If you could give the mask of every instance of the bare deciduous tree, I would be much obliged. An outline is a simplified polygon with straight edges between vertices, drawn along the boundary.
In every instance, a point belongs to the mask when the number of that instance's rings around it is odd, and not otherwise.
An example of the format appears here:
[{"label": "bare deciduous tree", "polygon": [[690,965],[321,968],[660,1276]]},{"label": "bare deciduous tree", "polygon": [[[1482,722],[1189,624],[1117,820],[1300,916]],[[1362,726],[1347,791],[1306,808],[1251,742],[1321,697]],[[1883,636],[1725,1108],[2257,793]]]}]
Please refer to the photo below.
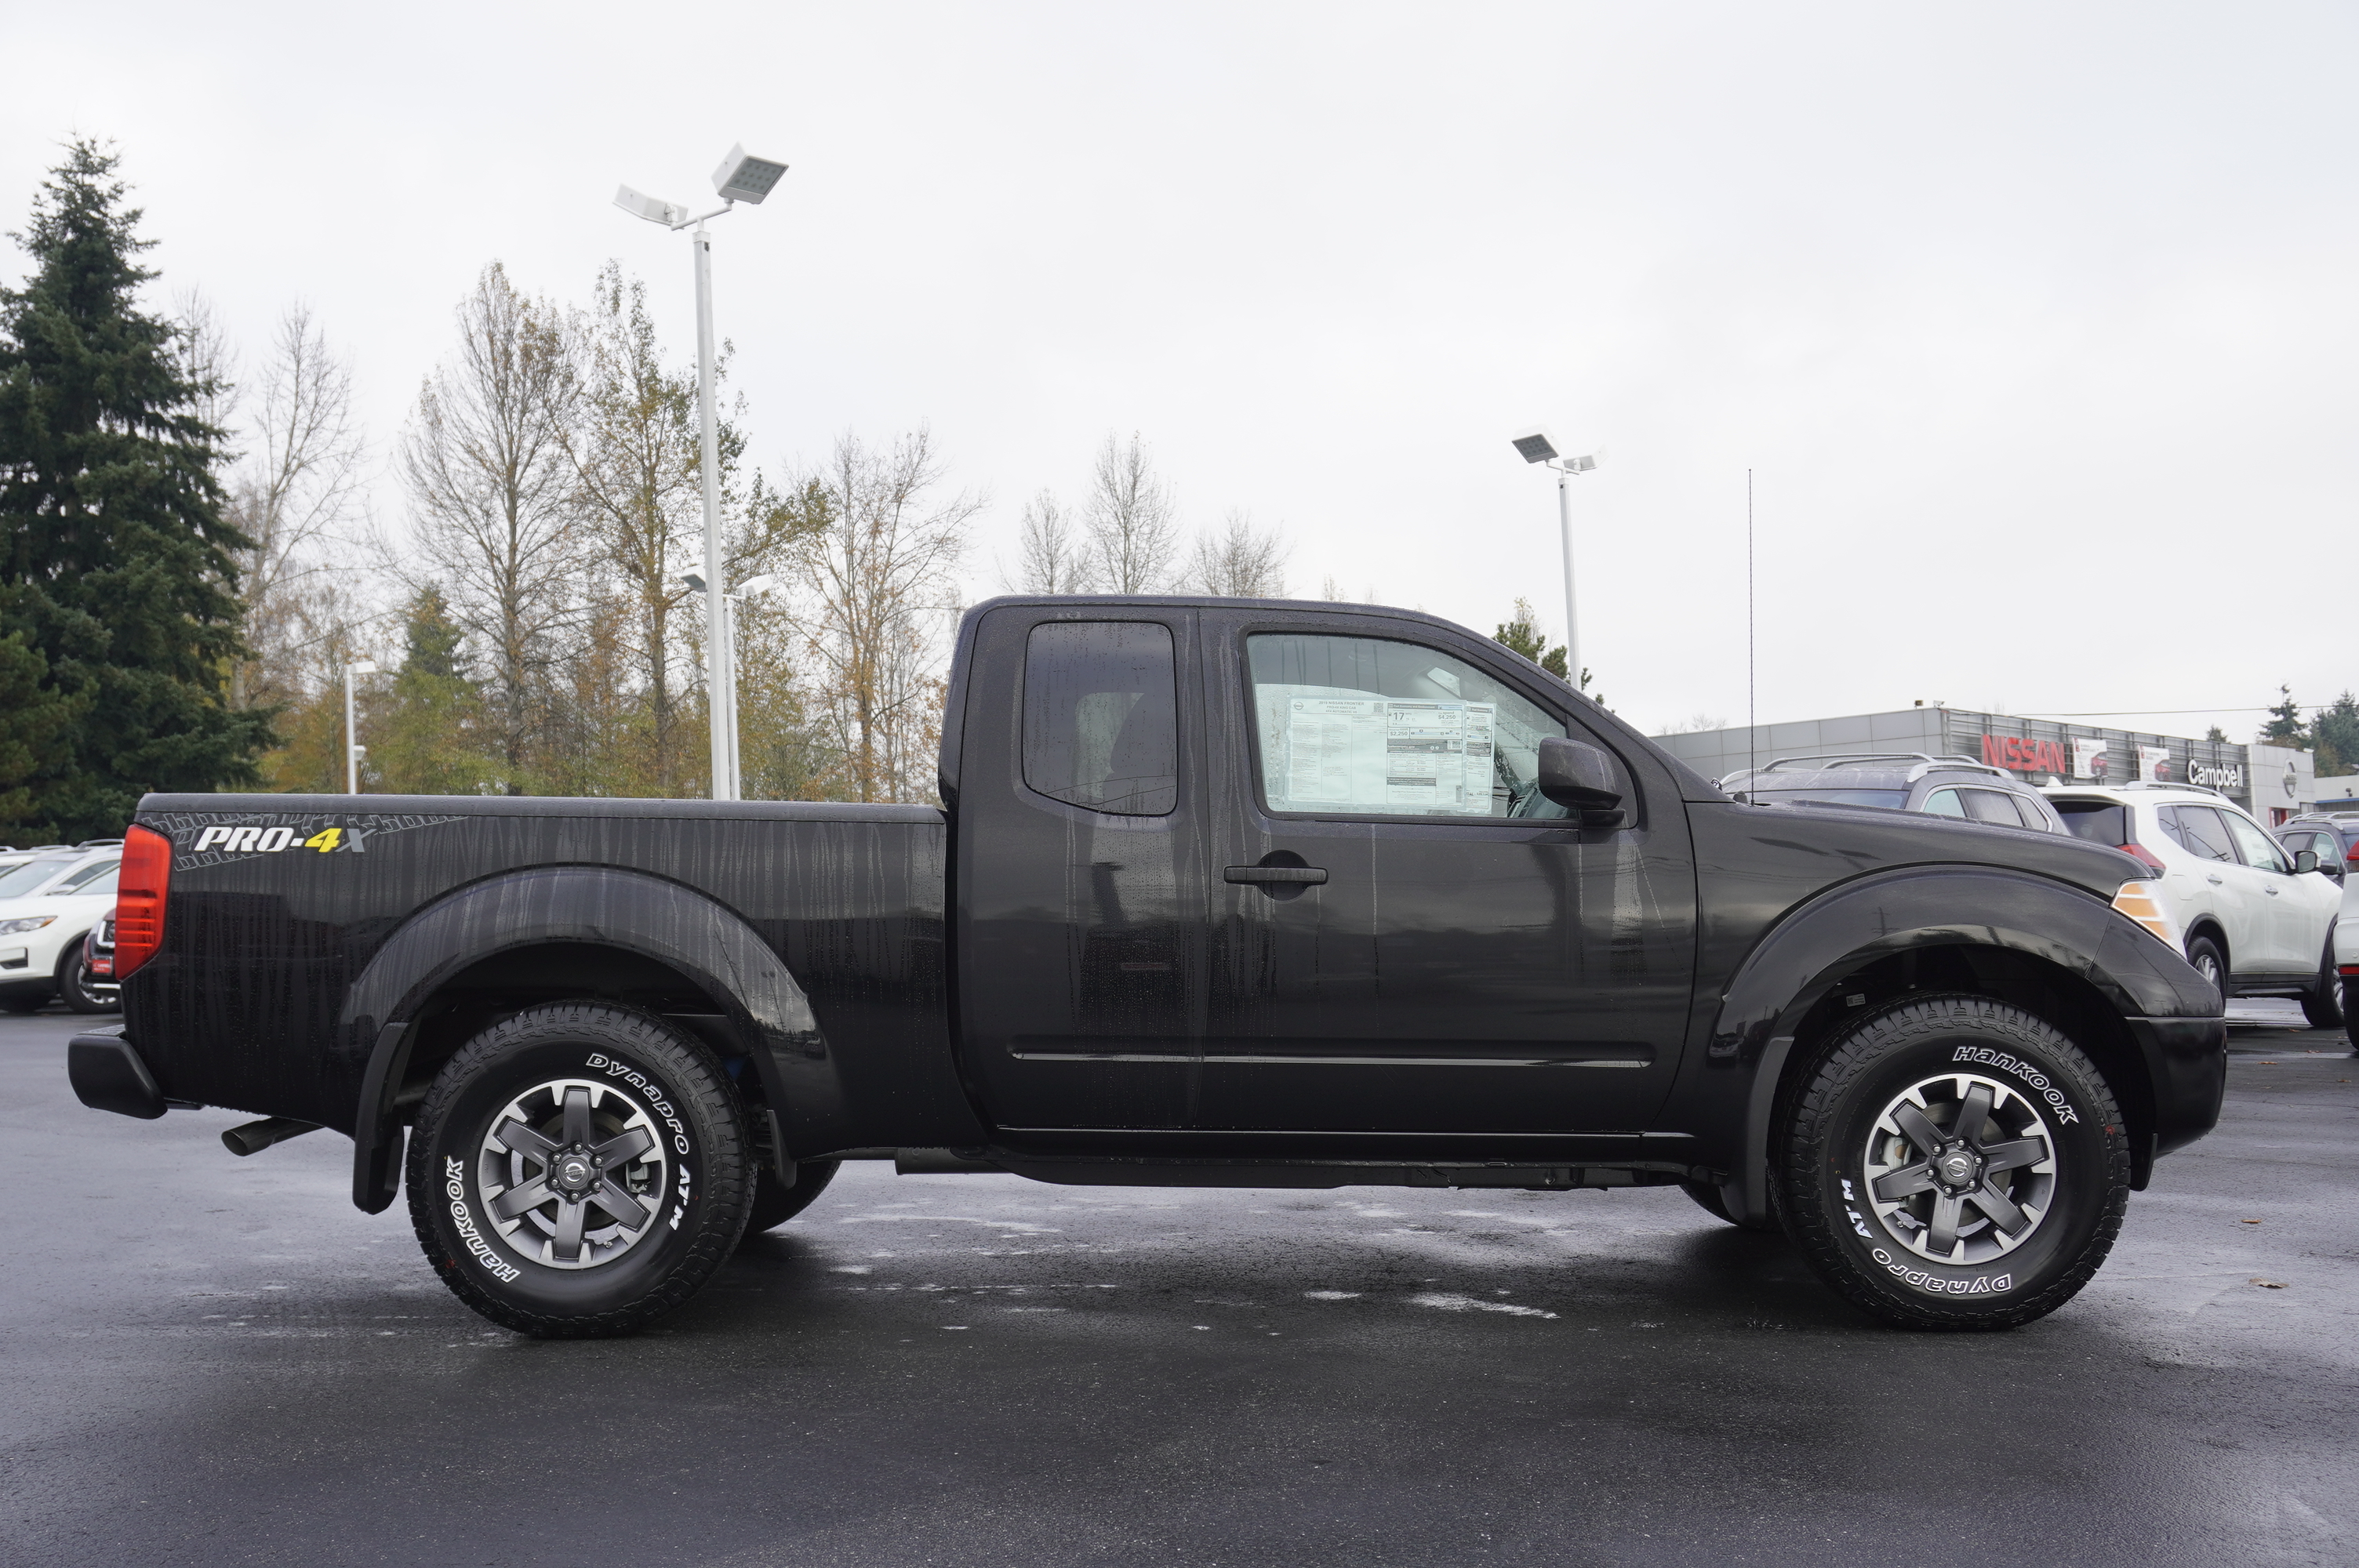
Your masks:
[{"label": "bare deciduous tree", "polygon": [[839,440],[827,470],[804,482],[793,505],[810,521],[794,565],[805,594],[801,630],[812,664],[811,717],[821,724],[844,773],[838,793],[861,801],[920,800],[930,792],[932,749],[939,737],[941,683],[933,674],[940,640],[956,603],[951,573],[963,551],[969,522],[982,503],[963,492],[938,502],[932,496],[943,474],[928,431],[921,427],[880,452],[848,434]]},{"label": "bare deciduous tree", "polygon": [[1219,533],[1199,535],[1194,543],[1187,579],[1191,591],[1234,598],[1279,598],[1284,596],[1283,565],[1289,551],[1277,529],[1256,530],[1248,514],[1240,509],[1230,510]]},{"label": "bare deciduous tree", "polygon": [[1180,543],[1175,506],[1168,485],[1155,472],[1142,438],[1135,432],[1126,445],[1109,434],[1098,455],[1084,518],[1095,579],[1108,592],[1131,594],[1158,592],[1169,581]]},{"label": "bare deciduous tree", "polygon": [[335,546],[357,514],[365,444],[353,415],[350,365],[331,349],[307,307],[298,303],[281,319],[244,429],[249,447],[231,481],[228,514],[253,546],[236,553],[249,655],[232,664],[229,678],[231,702],[238,708],[289,704],[302,696],[328,643],[349,641],[349,629],[363,614],[351,585],[335,583]]},{"label": "bare deciduous tree", "polygon": [[412,582],[439,578],[486,666],[508,793],[523,793],[538,690],[548,670],[550,640],[571,614],[583,566],[574,499],[576,474],[564,443],[577,404],[577,373],[568,332],[553,306],[518,294],[500,264],[494,262],[459,308],[462,348],[425,383],[401,445],[398,466],[411,502],[417,549],[401,563]]},{"label": "bare deciduous tree", "polygon": [[568,436],[579,501],[608,564],[623,579],[634,608],[628,637],[646,681],[651,781],[659,795],[673,794],[679,784],[675,756],[679,717],[672,677],[675,655],[672,615],[689,593],[681,580],[701,525],[694,375],[665,367],[645,305],[643,285],[610,263],[600,276],[582,345],[584,385],[578,427]]},{"label": "bare deciduous tree", "polygon": [[1095,580],[1092,546],[1051,492],[1044,489],[1027,503],[1019,526],[1017,571],[1005,584],[1013,591],[1036,594],[1070,594],[1092,592]]}]

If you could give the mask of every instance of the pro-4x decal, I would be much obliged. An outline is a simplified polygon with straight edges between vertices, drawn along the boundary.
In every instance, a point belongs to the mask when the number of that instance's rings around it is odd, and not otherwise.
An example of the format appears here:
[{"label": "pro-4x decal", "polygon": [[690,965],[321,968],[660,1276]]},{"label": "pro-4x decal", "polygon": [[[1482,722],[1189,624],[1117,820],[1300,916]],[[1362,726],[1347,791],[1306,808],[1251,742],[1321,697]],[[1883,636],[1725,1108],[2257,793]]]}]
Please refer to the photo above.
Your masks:
[{"label": "pro-4x decal", "polygon": [[273,814],[240,813],[233,814],[193,814],[174,819],[168,830],[179,850],[175,860],[177,869],[197,869],[267,855],[292,854],[314,857],[339,854],[365,854],[371,842],[386,835],[457,821],[459,816],[396,814],[335,820]]}]

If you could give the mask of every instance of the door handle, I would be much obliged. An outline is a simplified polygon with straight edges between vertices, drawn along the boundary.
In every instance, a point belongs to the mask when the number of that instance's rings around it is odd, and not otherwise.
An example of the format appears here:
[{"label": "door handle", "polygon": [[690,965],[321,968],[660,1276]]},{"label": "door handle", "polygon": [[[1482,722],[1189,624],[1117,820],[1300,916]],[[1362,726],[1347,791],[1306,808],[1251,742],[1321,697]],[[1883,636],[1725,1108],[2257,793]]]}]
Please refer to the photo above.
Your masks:
[{"label": "door handle", "polygon": [[2207,875],[2207,881],[2212,885],[2217,886],[2223,885],[2223,879],[2216,875]]},{"label": "door handle", "polygon": [[2275,886],[2267,886],[2265,891],[2272,897],[2278,896],[2280,892],[2280,889]]},{"label": "door handle", "polygon": [[1328,871],[1322,868],[1255,865],[1226,867],[1223,873],[1224,882],[1245,884],[1325,884],[1328,880]]}]

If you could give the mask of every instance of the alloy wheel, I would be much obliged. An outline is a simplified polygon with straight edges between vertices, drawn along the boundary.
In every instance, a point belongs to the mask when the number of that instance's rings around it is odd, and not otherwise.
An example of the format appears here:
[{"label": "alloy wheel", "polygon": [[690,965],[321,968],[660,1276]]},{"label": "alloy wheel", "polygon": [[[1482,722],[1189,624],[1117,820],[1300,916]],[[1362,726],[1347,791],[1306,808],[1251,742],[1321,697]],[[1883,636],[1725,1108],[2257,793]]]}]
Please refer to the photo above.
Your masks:
[{"label": "alloy wheel", "polygon": [[1979,1075],[1945,1074],[1917,1082],[1888,1101],[1865,1141],[1864,1166],[1870,1206],[1889,1236],[1919,1257],[1947,1265],[1974,1264],[2005,1255],[2028,1239],[2054,1206],[2058,1173],[2055,1136],[2038,1105],[2006,1084]]},{"label": "alloy wheel", "polygon": [[545,1081],[515,1098],[493,1120],[478,1152],[477,1181],[493,1224],[514,1250],[556,1270],[583,1270],[613,1262],[651,1234],[667,1189],[669,1164],[659,1126],[646,1105],[617,1086],[571,1078]]}]

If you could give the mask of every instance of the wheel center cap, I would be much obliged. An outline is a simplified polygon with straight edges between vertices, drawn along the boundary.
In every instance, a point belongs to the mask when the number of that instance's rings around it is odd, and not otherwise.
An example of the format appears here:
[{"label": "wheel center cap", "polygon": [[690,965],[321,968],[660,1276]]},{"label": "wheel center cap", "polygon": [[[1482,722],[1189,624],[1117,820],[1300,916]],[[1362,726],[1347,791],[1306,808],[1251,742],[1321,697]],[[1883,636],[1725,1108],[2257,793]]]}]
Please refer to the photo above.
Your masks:
[{"label": "wheel center cap", "polygon": [[596,1183],[596,1173],[588,1156],[578,1152],[560,1155],[551,1170],[551,1184],[566,1193],[580,1193],[587,1190]]},{"label": "wheel center cap", "polygon": [[1979,1159],[1970,1152],[1962,1149],[1955,1149],[1942,1155],[1936,1163],[1943,1182],[1953,1187],[1970,1185],[1978,1174]]}]

